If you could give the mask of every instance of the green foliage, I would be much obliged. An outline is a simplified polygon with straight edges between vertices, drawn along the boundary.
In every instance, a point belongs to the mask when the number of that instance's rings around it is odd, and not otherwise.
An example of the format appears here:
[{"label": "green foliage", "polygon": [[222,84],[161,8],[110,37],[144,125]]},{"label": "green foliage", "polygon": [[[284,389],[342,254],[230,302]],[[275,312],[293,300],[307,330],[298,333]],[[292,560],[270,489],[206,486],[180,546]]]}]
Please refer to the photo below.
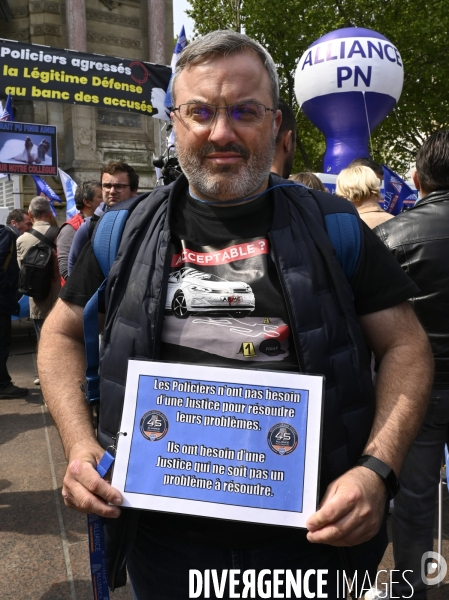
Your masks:
[{"label": "green foliage", "polygon": [[447,108],[449,93],[449,76],[445,58],[449,28],[449,12],[446,5],[447,0],[394,0],[281,0],[189,0],[192,9],[188,12],[195,22],[195,33],[200,36],[212,30],[228,28],[244,32],[261,43],[269,51],[278,67],[282,96],[298,113],[298,130],[300,144],[294,166],[296,170],[304,170],[309,167],[317,171],[322,171],[322,159],[325,148],[324,137],[305,117],[298,109],[293,89],[296,64],[309,45],[324,34],[339,28],[355,26],[373,29],[383,34],[397,46],[403,59],[405,76],[403,91],[397,107],[373,133],[372,145],[375,161],[384,162],[403,175],[407,171],[424,139],[438,128],[449,126],[449,112]]}]

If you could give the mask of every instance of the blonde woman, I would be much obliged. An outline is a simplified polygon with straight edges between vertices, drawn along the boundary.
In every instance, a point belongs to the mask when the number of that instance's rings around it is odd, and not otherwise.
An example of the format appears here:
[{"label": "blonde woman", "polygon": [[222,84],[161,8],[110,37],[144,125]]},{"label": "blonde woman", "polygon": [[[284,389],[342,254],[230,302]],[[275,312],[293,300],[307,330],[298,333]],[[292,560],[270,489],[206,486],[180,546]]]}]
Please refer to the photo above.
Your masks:
[{"label": "blonde woman", "polygon": [[338,175],[336,185],[336,194],[346,198],[354,204],[361,218],[371,229],[394,217],[386,212],[379,206],[379,202],[383,201],[380,191],[380,182],[373,170],[365,166],[347,167]]}]

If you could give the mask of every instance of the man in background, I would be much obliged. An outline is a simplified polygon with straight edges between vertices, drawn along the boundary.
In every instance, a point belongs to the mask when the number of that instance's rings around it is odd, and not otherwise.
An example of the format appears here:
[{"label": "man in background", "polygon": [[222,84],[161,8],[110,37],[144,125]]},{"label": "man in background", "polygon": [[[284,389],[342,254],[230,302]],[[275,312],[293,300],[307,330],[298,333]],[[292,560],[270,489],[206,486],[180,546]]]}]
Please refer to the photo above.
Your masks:
[{"label": "man in background", "polygon": [[426,568],[422,573],[421,562],[424,554],[433,551],[433,534],[435,506],[444,446],[448,436],[449,414],[449,263],[447,259],[449,249],[449,130],[439,130],[429,137],[418,152],[413,180],[422,197],[410,210],[373,229],[391,251],[404,270],[419,288],[420,292],[410,301],[429,338],[435,362],[435,374],[429,407],[424,421],[405,459],[400,475],[401,490],[395,499],[392,521],[395,569],[412,571],[407,577],[415,591],[410,597],[410,587],[397,582],[393,587],[393,597],[406,597],[426,600],[427,594]]},{"label": "man in background", "polygon": [[28,389],[15,386],[12,382],[7,368],[11,339],[11,316],[19,314],[18,293],[18,284],[19,268],[17,260],[17,251],[16,244],[17,238],[31,227],[31,220],[26,212],[21,209],[16,209],[9,213],[6,226],[0,224],[0,399],[20,398],[28,395]]},{"label": "man in background", "polygon": [[382,166],[378,163],[373,160],[369,158],[357,158],[352,161],[347,167],[364,166],[370,168],[376,175],[380,182],[381,186],[384,178]]},{"label": "man in background", "polygon": [[282,114],[282,121],[276,139],[275,153],[271,169],[271,171],[286,179],[290,176],[293,164],[296,147],[296,120],[292,109],[283,99],[279,99],[278,108]]},{"label": "man in background", "polygon": [[15,209],[9,213],[6,221],[7,225],[11,225],[16,231],[18,236],[28,231],[32,228],[32,222],[26,210],[20,209]]},{"label": "man in background", "polygon": [[84,222],[87,217],[91,217],[103,199],[101,185],[100,181],[87,181],[78,184],[75,194],[75,199],[76,207],[78,212],[68,221],[63,224],[61,228],[56,241],[59,269],[61,277],[61,284],[63,286],[68,277],[68,261],[70,251],[76,232]]},{"label": "man in background", "polygon": [[[57,261],[55,254],[54,267],[54,274],[49,295],[44,300],[36,300],[30,296],[30,317],[33,319],[37,337],[39,342],[41,328],[44,321],[57,299],[60,288],[60,279]],[[45,236],[52,225],[53,215],[51,209],[51,205],[48,199],[38,196],[31,200],[28,213],[33,225],[32,229]],[[17,242],[17,257],[20,268],[28,249],[40,242],[39,238],[35,236],[30,232],[25,232]],[[52,242],[57,233],[56,227],[54,236],[48,236]]]},{"label": "man in background", "polygon": [[103,201],[96,209],[91,217],[87,218],[76,233],[70,251],[68,261],[68,274],[69,276],[83,248],[92,235],[91,224],[97,221],[111,207],[136,195],[139,183],[139,177],[136,171],[127,163],[120,161],[111,161],[104,166],[101,171],[101,184]]}]

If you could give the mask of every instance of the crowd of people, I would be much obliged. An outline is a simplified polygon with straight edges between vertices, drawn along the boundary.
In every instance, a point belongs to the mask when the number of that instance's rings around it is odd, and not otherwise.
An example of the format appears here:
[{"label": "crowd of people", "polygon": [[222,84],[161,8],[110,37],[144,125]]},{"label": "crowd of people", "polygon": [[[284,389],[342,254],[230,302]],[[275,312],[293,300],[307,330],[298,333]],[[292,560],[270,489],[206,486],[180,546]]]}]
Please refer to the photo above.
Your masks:
[{"label": "crowd of people", "polygon": [[[449,269],[444,248],[449,247],[449,131],[436,131],[418,151],[414,181],[421,198],[411,210],[393,218],[380,208],[382,168],[364,156],[339,173],[336,196],[329,194],[314,173],[291,174],[297,136],[295,114],[280,97],[276,67],[265,49],[247,36],[229,31],[215,31],[192,42],[179,56],[172,84],[173,109],[171,115],[182,174],[175,182],[138,196],[139,175],[125,162],[110,162],[102,168],[99,180],[79,183],[76,195],[77,214],[55,233],[49,201],[39,196],[31,201],[28,213],[15,209],[0,232],[0,398],[23,398],[28,390],[13,385],[6,366],[11,335],[11,317],[17,310],[17,285],[29,248],[37,244],[55,245],[51,287],[47,298],[30,300],[30,313],[39,339],[38,366],[43,395],[59,430],[68,461],[62,492],[66,506],[104,516],[110,589],[124,584],[128,572],[136,599],[180,600],[187,597],[189,569],[327,569],[327,598],[339,598],[334,573],[341,571],[369,573],[373,582],[387,544],[386,524],[389,502],[395,498],[392,520],[395,563],[399,573],[390,595],[425,600],[427,586],[421,570],[421,558],[432,549],[436,493],[449,420]],[[122,497],[95,469],[119,429],[128,358],[321,374],[325,375],[319,506],[303,530],[174,514],[121,509]],[[246,358],[237,352],[238,334],[217,350],[215,331],[191,327],[190,313],[164,315],[168,279],[175,271],[170,258],[188,248],[204,254],[256,240],[267,242],[270,252],[231,261],[224,266],[183,264],[229,280],[244,281],[256,295],[251,321],[275,320],[287,331],[281,354],[271,360],[261,360],[261,350]],[[123,206],[130,210],[118,254],[107,279],[104,299],[99,303],[99,321],[103,329],[100,375],[100,411],[95,428],[80,385],[84,380],[83,310],[105,278],[90,242],[101,215]],[[327,219],[347,215],[360,245],[350,247],[354,268],[350,276],[332,246]],[[72,369],[54,375],[59,356],[71,356]],[[372,354],[376,363],[376,381],[373,385]]]}]

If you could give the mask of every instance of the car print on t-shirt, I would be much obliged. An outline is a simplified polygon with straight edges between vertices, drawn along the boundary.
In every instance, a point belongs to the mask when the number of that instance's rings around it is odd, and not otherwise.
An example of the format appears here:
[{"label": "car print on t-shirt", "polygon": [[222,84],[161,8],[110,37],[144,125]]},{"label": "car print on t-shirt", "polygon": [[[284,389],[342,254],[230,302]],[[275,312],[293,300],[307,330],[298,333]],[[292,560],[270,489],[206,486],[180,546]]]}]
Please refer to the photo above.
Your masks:
[{"label": "car print on t-shirt", "polygon": [[297,370],[296,356],[291,347],[290,330],[284,299],[280,289],[278,276],[270,255],[270,241],[266,237],[247,240],[231,240],[226,244],[214,246],[201,246],[187,240],[172,240],[172,252],[165,304],[165,317],[162,335],[162,360],[167,356],[173,361],[243,367],[250,362],[258,363],[261,368],[281,370]]},{"label": "car print on t-shirt", "polygon": [[193,268],[183,268],[170,274],[168,281],[167,296],[165,309],[170,311],[176,318],[185,319],[192,315],[204,314],[243,317],[249,316],[255,307],[255,299],[251,287],[246,283],[234,281],[228,281],[210,273],[201,272]]}]

